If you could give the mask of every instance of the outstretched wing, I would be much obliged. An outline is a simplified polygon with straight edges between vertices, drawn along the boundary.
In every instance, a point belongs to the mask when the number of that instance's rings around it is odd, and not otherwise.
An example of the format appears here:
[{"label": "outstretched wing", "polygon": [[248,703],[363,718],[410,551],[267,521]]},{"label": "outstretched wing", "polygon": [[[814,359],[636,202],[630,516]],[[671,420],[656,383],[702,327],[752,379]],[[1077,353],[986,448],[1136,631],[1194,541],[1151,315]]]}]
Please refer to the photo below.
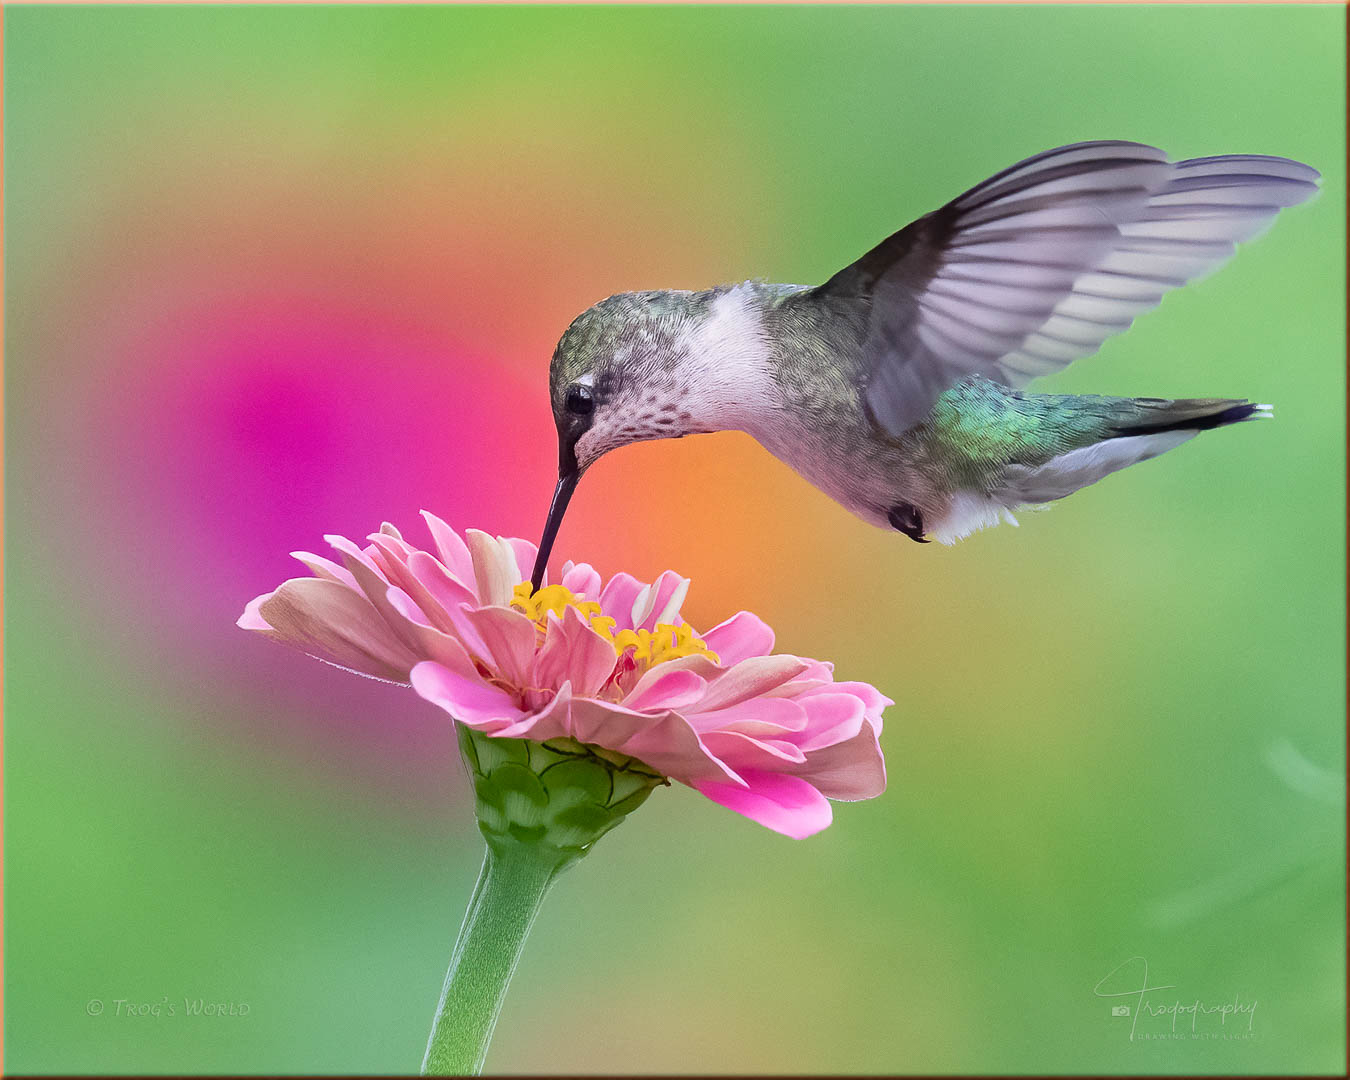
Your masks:
[{"label": "outstretched wing", "polygon": [[1069,145],[1031,157],[998,174],[893,235],[817,289],[819,295],[870,296],[870,322],[865,347],[867,405],[879,426],[896,435],[922,420],[945,389],[974,374],[1016,387],[1096,351],[1106,338],[1127,329],[1136,315],[1157,305],[1167,291],[1213,271],[1235,253],[1234,245],[1261,233],[1281,208],[1303,202],[1317,192],[1318,171],[1286,158],[1235,154],[1170,162],[1161,150],[1133,142],[1101,141]]}]

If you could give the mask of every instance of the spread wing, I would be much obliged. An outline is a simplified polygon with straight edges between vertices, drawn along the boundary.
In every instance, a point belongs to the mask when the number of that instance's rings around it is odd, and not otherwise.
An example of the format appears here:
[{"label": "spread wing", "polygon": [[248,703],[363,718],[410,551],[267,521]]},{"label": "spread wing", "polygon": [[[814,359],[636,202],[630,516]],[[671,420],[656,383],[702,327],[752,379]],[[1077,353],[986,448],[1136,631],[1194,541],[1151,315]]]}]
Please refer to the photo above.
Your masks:
[{"label": "spread wing", "polygon": [[1069,145],[1031,157],[999,173],[893,235],[817,289],[820,294],[870,298],[870,320],[864,351],[869,378],[865,399],[876,423],[896,435],[922,420],[945,389],[974,374],[1017,387],[1096,351],[1105,339],[1128,328],[1135,316],[1157,305],[1166,292],[1219,268],[1242,242],[1264,230],[1281,208],[1303,202],[1317,192],[1318,171],[1286,158],[1251,155],[1207,157],[1173,163],[1157,148],[1129,142],[1103,141]]}]

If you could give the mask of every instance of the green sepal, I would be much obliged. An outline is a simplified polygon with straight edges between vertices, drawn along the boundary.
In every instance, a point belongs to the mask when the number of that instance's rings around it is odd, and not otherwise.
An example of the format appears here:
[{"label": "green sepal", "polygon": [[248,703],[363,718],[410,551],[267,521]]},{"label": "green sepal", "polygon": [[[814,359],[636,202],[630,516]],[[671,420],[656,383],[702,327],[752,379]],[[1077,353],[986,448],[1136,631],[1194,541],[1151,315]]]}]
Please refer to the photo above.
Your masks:
[{"label": "green sepal", "polygon": [[556,739],[546,742],[488,737],[462,724],[455,724],[462,756],[474,784],[478,825],[489,846],[500,853],[504,846],[521,844],[552,851],[560,865],[567,865],[584,855],[596,841],[642,804],[657,786],[668,785],[669,780],[641,762],[606,749],[584,745],[571,739]]}]

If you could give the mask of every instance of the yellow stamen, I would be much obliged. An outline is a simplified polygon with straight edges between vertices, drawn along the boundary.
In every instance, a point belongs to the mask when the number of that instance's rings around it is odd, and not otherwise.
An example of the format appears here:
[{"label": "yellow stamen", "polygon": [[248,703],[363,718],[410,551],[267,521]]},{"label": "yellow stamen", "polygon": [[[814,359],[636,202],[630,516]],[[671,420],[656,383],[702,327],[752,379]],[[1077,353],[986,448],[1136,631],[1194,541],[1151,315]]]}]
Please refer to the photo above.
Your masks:
[{"label": "yellow stamen", "polygon": [[689,624],[659,623],[654,631],[626,629],[615,631],[616,618],[604,615],[598,602],[581,600],[562,585],[548,585],[533,593],[529,582],[515,586],[510,606],[523,613],[535,623],[541,635],[546,631],[548,614],[552,613],[561,618],[568,607],[575,608],[589,627],[610,642],[619,657],[631,650],[633,659],[641,666],[649,666],[688,655],[703,655],[716,662],[719,658],[695,633]]}]

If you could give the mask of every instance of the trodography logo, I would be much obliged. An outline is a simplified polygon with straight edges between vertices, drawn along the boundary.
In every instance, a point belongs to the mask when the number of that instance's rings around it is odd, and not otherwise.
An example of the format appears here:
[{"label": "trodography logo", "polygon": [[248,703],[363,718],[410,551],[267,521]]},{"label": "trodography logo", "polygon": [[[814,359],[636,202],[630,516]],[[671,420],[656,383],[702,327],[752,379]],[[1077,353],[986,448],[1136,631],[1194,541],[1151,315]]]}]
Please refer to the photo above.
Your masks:
[{"label": "trodography logo", "polygon": [[1211,1000],[1189,996],[1179,984],[1152,983],[1147,959],[1136,955],[1116,966],[1093,987],[1093,994],[1109,1001],[1109,1017],[1129,1020],[1127,1035],[1130,1041],[1185,1040],[1243,1040],[1255,1037],[1254,1021],[1258,1000],[1235,993]]}]

